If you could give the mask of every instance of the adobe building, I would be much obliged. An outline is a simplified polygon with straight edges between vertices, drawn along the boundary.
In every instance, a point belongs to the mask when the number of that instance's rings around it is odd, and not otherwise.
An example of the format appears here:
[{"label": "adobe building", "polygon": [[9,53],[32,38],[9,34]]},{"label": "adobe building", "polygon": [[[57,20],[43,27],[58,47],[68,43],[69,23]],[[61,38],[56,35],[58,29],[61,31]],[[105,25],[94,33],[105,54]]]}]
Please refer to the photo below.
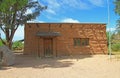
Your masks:
[{"label": "adobe building", "polygon": [[26,23],[25,26],[25,41],[24,50],[24,54],[36,55],[42,57],[49,57],[56,56],[71,55],[88,54],[107,54],[107,46],[106,29],[106,24],[98,23]]}]

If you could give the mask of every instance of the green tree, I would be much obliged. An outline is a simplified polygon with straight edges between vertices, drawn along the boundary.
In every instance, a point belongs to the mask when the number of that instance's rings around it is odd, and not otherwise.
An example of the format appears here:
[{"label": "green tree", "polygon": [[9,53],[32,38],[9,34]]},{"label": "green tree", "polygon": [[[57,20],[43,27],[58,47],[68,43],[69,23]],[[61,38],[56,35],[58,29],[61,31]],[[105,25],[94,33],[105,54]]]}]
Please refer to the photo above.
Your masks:
[{"label": "green tree", "polygon": [[[115,0],[114,5],[115,3],[115,13],[119,15],[120,16],[120,0]],[[117,20],[117,30],[120,31],[120,18]]]},{"label": "green tree", "polygon": [[[0,0],[0,29],[4,32],[5,36],[5,40],[2,39],[0,35],[0,38],[1,40],[4,45],[7,45],[11,50],[12,46],[12,42],[15,32],[18,28],[19,26],[24,24],[25,23],[29,20],[34,19],[41,13],[41,11],[47,8],[46,6],[41,6],[38,1],[30,0]],[[32,11],[31,13],[27,13],[28,11]]]}]

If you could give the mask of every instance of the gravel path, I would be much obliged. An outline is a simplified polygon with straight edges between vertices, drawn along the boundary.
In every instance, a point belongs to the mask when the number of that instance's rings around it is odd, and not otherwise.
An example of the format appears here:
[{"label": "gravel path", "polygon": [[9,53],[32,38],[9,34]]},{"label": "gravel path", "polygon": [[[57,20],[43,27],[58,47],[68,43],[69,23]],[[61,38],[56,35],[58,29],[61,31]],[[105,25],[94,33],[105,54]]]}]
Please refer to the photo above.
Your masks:
[{"label": "gravel path", "polygon": [[[88,55],[72,56],[68,57],[52,58],[46,58],[42,59],[35,57],[26,56],[22,55],[16,55],[16,64],[13,66],[7,67],[3,67],[0,71],[0,78],[120,78],[120,60],[112,59],[110,60],[108,56],[106,55]],[[114,58],[113,56],[112,58]]]}]

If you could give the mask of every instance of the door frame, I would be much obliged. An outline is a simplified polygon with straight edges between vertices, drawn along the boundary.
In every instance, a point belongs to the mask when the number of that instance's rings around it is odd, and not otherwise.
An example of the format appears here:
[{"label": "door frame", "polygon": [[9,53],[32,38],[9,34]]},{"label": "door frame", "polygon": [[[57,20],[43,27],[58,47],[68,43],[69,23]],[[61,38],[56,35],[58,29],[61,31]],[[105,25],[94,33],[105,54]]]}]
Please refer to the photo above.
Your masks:
[{"label": "door frame", "polygon": [[[54,55],[53,50],[53,38],[44,38],[43,42],[44,40],[44,57],[53,57],[53,53]],[[47,49],[46,44],[47,46],[50,46],[50,51],[51,51],[49,56],[49,52],[47,56],[46,51],[46,47]],[[46,41],[46,40],[50,41],[47,45],[46,42]],[[50,43],[50,44],[49,45],[49,43]]]}]

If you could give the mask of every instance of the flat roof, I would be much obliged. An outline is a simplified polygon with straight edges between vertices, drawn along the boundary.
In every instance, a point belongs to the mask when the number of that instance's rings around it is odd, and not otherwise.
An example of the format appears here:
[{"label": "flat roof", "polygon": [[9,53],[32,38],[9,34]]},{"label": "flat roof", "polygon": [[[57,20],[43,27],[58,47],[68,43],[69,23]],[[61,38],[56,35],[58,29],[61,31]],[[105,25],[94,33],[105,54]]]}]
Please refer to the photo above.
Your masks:
[{"label": "flat roof", "polygon": [[62,22],[64,23],[60,22],[54,22],[56,23],[52,22],[28,22],[25,24],[32,24],[30,23],[37,24],[106,24],[108,23],[96,22],[86,22],[74,23],[66,23]]}]

